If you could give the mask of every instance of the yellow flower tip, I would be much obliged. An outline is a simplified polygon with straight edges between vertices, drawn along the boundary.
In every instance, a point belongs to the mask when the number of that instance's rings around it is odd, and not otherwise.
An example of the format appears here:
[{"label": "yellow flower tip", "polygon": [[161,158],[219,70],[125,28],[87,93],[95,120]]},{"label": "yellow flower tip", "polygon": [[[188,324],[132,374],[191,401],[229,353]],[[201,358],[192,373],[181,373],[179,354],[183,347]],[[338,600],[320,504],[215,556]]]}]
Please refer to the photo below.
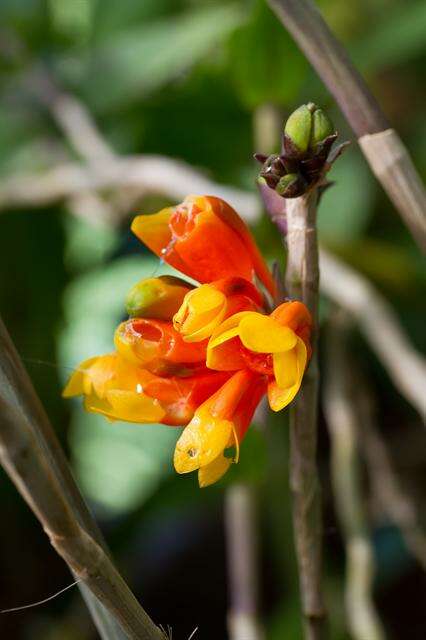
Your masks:
[{"label": "yellow flower tip", "polygon": [[74,371],[62,392],[62,398],[68,398],[84,394],[86,393],[88,373],[89,373],[91,366],[95,364],[99,357],[95,356],[80,363],[79,367]]},{"label": "yellow flower tip", "polygon": [[229,469],[232,463],[232,459],[226,458],[223,454],[220,455],[209,464],[201,467],[198,472],[198,481],[200,488],[204,488],[215,483],[223,477]]},{"label": "yellow flower tip", "polygon": [[188,473],[208,464],[224,451],[231,436],[233,427],[231,421],[215,418],[209,414],[208,408],[202,406],[197,411],[192,420],[184,430],[176,445],[174,456],[174,463],[175,469],[179,474]]},{"label": "yellow flower tip", "polygon": [[270,317],[256,312],[252,312],[244,317],[241,321],[239,328],[239,334],[242,344],[248,349],[254,352],[263,353],[275,353],[284,352],[290,350],[296,345],[297,337],[295,333],[289,327],[281,326],[277,321]]},{"label": "yellow flower tip", "polygon": [[215,329],[221,322],[226,312],[227,303],[225,295],[209,284],[205,284],[191,291],[186,295],[182,304],[179,310],[175,315],[173,321],[175,329],[181,333],[185,342],[197,342],[209,338]]},{"label": "yellow flower tip", "polygon": [[268,397],[270,408],[276,412],[281,410],[291,403],[297,394],[301,385],[307,361],[307,349],[302,339],[298,338],[296,345],[292,350],[282,353],[274,354],[273,359],[275,381],[271,382],[268,387]]}]

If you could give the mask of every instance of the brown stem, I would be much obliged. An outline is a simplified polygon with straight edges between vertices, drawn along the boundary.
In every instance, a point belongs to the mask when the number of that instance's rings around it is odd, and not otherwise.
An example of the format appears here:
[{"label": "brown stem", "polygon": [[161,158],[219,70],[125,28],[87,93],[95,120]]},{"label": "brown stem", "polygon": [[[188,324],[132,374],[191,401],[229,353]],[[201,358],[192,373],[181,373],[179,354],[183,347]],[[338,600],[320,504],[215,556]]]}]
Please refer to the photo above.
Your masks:
[{"label": "brown stem", "polygon": [[359,139],[360,145],[373,171],[396,208],[409,228],[415,240],[421,248],[426,249],[426,191],[406,149],[395,131],[391,129],[384,114],[359,73],[351,62],[345,50],[328,27],[314,3],[309,0],[266,0],[290,33],[335,98],[347,120]]},{"label": "brown stem", "polygon": [[322,563],[322,525],[320,491],[316,460],[317,439],[318,370],[317,347],[319,266],[316,228],[317,190],[315,189],[300,198],[286,200],[287,238],[288,253],[286,275],[286,288],[291,299],[298,299],[304,302],[312,314],[314,330],[313,341],[313,355],[299,392],[290,409],[290,482],[293,495],[293,521],[299,569],[302,604],[305,621],[305,639],[310,640],[317,640],[324,635],[325,612],[323,602],[321,581]]},{"label": "brown stem", "polygon": [[101,536],[74,482],[63,453],[4,325],[0,321],[0,460],[12,480],[41,523],[52,544],[67,563],[74,575],[81,580],[94,597],[101,603],[122,630],[124,635],[135,640],[161,640],[163,635],[142,608],[116,569],[104,547]]}]

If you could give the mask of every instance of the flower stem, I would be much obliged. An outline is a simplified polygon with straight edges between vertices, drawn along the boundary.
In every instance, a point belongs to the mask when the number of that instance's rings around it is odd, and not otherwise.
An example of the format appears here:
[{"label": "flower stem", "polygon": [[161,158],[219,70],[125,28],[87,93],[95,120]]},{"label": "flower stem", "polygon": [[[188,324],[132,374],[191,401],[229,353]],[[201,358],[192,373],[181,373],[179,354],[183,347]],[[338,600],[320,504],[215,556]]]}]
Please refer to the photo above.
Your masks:
[{"label": "flower stem", "polygon": [[317,442],[318,369],[317,348],[318,326],[318,299],[319,275],[316,218],[318,195],[316,188],[301,197],[285,201],[288,252],[286,274],[286,286],[289,297],[304,302],[312,314],[314,331],[312,337],[313,355],[299,392],[290,409],[290,483],[293,496],[293,521],[300,580],[300,587],[304,619],[306,640],[319,640],[324,634],[325,612],[322,595],[321,575],[322,571],[322,525],[320,491],[316,460]]}]

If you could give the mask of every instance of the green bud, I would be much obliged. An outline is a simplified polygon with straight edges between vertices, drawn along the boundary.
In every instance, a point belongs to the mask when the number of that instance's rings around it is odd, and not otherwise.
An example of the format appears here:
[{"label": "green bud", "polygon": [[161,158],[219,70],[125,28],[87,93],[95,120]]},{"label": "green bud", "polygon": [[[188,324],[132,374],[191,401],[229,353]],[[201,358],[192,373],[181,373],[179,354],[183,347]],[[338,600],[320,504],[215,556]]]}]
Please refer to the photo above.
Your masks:
[{"label": "green bud", "polygon": [[305,153],[308,148],[311,135],[312,121],[312,108],[316,107],[310,103],[307,105],[302,105],[290,115],[286,123],[284,131],[289,140],[299,153]]},{"label": "green bud", "polygon": [[305,192],[307,185],[305,180],[300,174],[292,173],[284,176],[280,179],[275,189],[278,194],[286,198],[292,198],[297,197],[301,195]]},{"label": "green bud", "polygon": [[132,287],[126,297],[126,310],[130,317],[147,317],[159,319],[170,320],[177,311],[182,303],[184,297],[192,288],[192,286],[179,278],[172,276],[162,276],[155,278],[143,279]]},{"label": "green bud", "polygon": [[324,141],[326,138],[335,133],[335,131],[333,123],[322,109],[316,109],[313,114],[312,119],[312,125],[309,146],[310,149],[315,149],[316,145]]}]

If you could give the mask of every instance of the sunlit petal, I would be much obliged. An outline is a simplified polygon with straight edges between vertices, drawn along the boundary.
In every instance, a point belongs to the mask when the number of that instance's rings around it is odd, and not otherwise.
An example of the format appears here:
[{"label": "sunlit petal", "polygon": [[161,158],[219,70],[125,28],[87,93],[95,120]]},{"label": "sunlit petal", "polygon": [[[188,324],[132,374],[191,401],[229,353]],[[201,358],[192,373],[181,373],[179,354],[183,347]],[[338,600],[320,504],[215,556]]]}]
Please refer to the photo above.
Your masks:
[{"label": "sunlit petal", "polygon": [[295,333],[287,327],[282,326],[268,316],[257,313],[251,313],[242,319],[239,326],[239,334],[241,341],[246,348],[252,351],[260,353],[274,353],[286,351],[291,349],[295,346],[297,338]]}]

